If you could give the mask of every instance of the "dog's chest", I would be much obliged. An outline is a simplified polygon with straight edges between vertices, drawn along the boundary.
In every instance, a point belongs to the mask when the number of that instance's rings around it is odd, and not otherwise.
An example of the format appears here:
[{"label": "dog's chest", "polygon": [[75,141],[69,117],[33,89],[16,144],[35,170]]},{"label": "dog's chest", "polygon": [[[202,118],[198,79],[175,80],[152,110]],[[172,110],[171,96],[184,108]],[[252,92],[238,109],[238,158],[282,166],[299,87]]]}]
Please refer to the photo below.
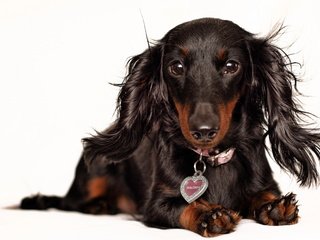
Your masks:
[{"label": "dog's chest", "polygon": [[204,175],[208,181],[208,187],[206,191],[203,196],[208,202],[217,204],[232,208],[235,202],[239,202],[243,186],[239,181],[239,178],[236,169],[232,168],[232,166],[219,166],[221,167],[213,168],[209,167]]}]

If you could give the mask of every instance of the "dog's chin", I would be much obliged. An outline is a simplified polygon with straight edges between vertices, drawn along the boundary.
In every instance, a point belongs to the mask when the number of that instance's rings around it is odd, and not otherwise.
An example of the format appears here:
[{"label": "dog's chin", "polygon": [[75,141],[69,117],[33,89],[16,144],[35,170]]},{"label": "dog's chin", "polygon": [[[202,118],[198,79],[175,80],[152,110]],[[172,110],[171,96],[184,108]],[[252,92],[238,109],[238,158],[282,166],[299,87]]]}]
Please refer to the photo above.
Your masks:
[{"label": "dog's chin", "polygon": [[212,155],[216,154],[218,154],[216,153],[220,151],[218,150],[216,145],[214,144],[191,144],[191,148],[195,151],[200,154],[201,152],[204,156],[208,155]]},{"label": "dog's chin", "polygon": [[219,149],[213,147],[211,148],[202,148],[196,147],[198,148],[194,148],[192,149],[200,155],[201,153],[204,156],[212,156],[220,153]]},{"label": "dog's chin", "polygon": [[212,141],[203,142],[192,139],[192,137],[187,134],[184,134],[184,132],[182,132],[185,141],[189,147],[191,149],[200,153],[201,152],[211,155],[217,152],[217,148],[220,143],[221,142],[217,139],[213,139]]}]

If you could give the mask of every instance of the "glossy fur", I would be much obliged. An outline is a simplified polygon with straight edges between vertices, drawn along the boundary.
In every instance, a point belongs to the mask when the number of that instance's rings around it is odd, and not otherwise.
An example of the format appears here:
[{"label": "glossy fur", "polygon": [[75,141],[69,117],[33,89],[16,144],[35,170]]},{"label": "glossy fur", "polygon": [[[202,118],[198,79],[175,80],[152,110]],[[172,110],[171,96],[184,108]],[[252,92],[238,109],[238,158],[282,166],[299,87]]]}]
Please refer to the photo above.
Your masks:
[{"label": "glossy fur", "polygon": [[[259,223],[271,225],[292,224],[298,222],[298,211],[294,194],[282,195],[274,178],[266,156],[266,141],[270,140],[271,154],[280,167],[296,176],[301,185],[308,186],[318,181],[317,162],[320,157],[319,146],[320,136],[317,129],[308,129],[302,119],[308,114],[299,109],[294,98],[295,88],[298,81],[291,69],[291,62],[287,54],[273,44],[272,40],[281,30],[265,38],[259,38],[229,21],[207,18],[183,23],[168,32],[162,39],[145,51],[129,60],[128,74],[121,85],[118,101],[118,119],[104,131],[84,140],[84,150],[76,171],[76,177],[66,197],[51,197],[39,195],[24,199],[21,204],[22,209],[42,209],[53,208],[97,214],[112,214],[123,212],[141,215],[141,220],[151,226],[171,228],[185,228],[207,237],[219,235],[233,231],[241,217],[254,219]],[[194,150],[210,154],[223,151],[231,147],[236,149],[232,159],[226,164],[215,167],[208,166],[204,174],[209,182],[209,187],[202,197],[189,205],[183,198],[179,190],[183,178],[194,175],[193,165],[200,157]]]}]

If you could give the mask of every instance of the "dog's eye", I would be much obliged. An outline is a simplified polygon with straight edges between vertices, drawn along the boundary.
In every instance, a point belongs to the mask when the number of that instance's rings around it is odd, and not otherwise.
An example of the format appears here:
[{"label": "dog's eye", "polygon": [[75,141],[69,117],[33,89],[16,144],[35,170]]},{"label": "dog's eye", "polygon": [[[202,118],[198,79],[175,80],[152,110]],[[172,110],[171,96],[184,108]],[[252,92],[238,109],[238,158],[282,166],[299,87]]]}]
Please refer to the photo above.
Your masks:
[{"label": "dog's eye", "polygon": [[226,74],[233,74],[237,72],[239,68],[239,63],[233,60],[228,60],[230,61],[227,61],[224,67],[223,73]]},{"label": "dog's eye", "polygon": [[177,61],[170,65],[168,69],[170,74],[174,77],[179,77],[183,75],[184,73],[184,69],[185,71],[183,64],[181,62]]}]

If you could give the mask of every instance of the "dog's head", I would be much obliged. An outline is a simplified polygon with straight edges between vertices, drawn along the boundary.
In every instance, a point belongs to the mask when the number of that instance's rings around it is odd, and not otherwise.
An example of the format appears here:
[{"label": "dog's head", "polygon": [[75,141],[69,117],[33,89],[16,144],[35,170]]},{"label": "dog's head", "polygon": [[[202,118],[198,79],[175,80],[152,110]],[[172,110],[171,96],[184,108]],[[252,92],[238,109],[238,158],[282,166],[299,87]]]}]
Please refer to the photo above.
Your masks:
[{"label": "dog's head", "polygon": [[162,67],[163,79],[167,84],[170,94],[178,113],[181,130],[186,140],[195,148],[203,150],[209,150],[215,147],[223,140],[229,129],[234,109],[243,91],[245,77],[250,66],[250,58],[247,47],[247,40],[252,36],[234,23],[217,19],[201,19],[180,25],[171,30],[163,39],[163,52]]}]

